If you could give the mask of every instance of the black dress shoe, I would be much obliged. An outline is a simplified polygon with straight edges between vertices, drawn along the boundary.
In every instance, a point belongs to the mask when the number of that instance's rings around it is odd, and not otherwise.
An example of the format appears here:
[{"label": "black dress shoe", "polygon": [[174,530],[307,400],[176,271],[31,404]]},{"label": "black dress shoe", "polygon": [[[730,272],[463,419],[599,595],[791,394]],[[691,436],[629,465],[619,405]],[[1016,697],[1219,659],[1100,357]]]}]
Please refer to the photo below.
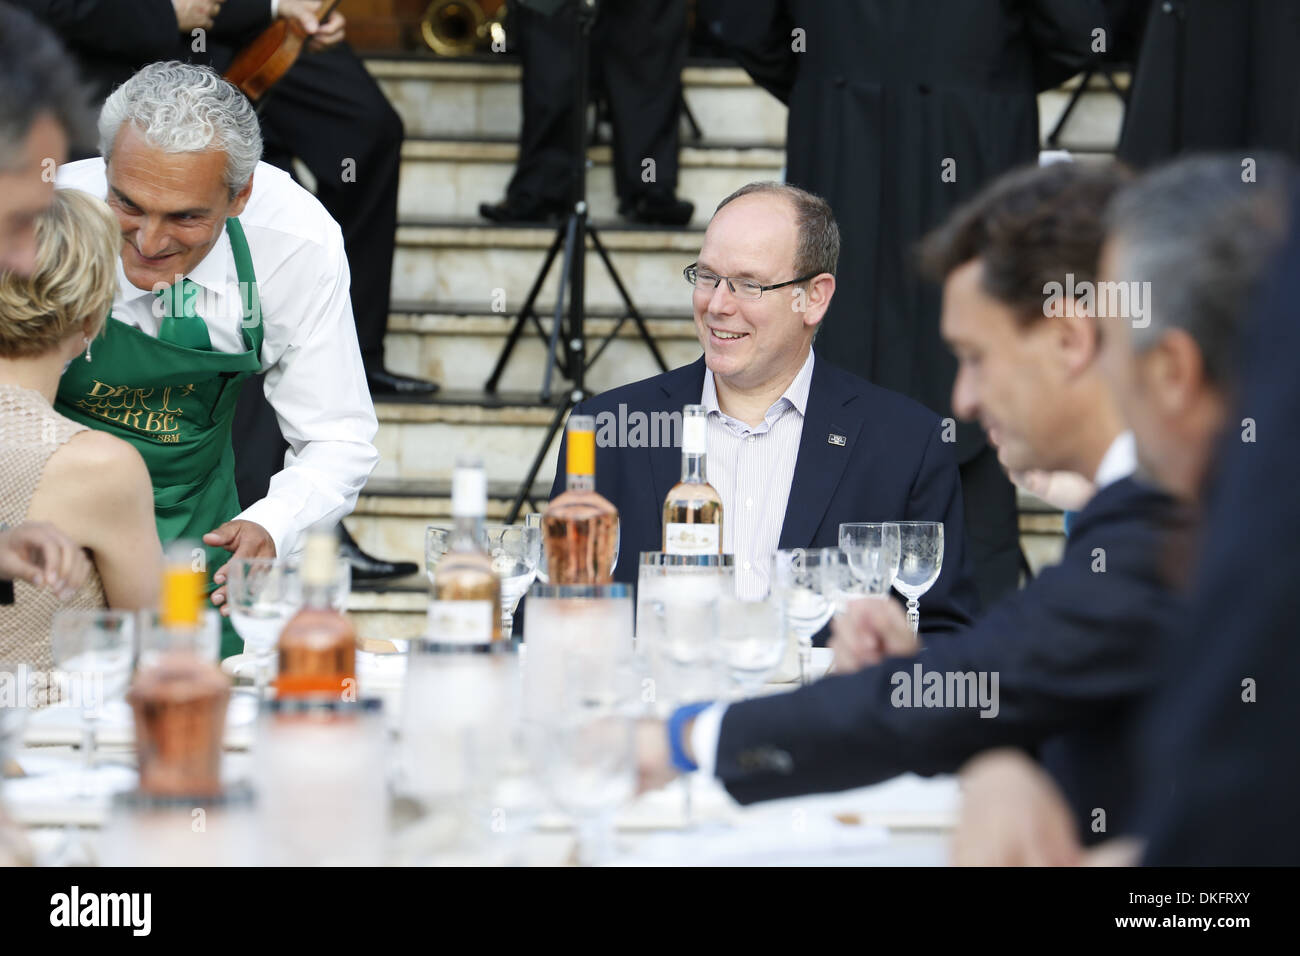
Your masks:
[{"label": "black dress shoe", "polygon": [[694,210],[693,203],[670,196],[652,195],[643,195],[620,204],[619,212],[626,218],[634,222],[648,225],[683,226],[689,223]]},{"label": "black dress shoe", "polygon": [[437,383],[409,376],[394,373],[382,368],[367,369],[366,376],[370,391],[372,396],[381,395],[431,395],[438,391],[440,387]]},{"label": "black dress shoe", "polygon": [[376,558],[363,551],[344,527],[340,526],[340,539],[341,553],[351,566],[351,576],[353,581],[372,581],[406,577],[417,573],[419,567],[413,562],[391,562]]},{"label": "black dress shoe", "polygon": [[530,223],[557,224],[567,213],[567,203],[562,201],[538,200],[527,198],[508,197],[495,204],[483,203],[479,206],[480,215],[496,223]]}]

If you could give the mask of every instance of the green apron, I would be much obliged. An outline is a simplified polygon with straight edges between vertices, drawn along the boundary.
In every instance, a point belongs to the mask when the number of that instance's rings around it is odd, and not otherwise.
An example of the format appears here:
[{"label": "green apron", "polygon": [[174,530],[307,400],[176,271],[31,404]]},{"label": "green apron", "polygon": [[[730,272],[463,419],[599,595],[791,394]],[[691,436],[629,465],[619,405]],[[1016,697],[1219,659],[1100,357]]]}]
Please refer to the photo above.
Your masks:
[{"label": "green apron", "polygon": [[[177,539],[198,539],[241,512],[235,484],[231,428],[238,395],[245,379],[259,371],[263,330],[253,265],[241,225],[235,217],[225,223],[241,288],[244,313],[242,332],[246,351],[235,353],[191,349],[162,341],[110,316],[100,337],[93,342],[93,361],[78,356],[61,378],[56,404],[57,411],[76,422],[117,435],[133,444],[145,460],[153,486],[157,530],[164,545]],[[231,557],[224,548],[206,546],[209,592],[214,588],[210,576]],[[226,617],[223,621],[222,657],[239,652],[243,647]]]}]

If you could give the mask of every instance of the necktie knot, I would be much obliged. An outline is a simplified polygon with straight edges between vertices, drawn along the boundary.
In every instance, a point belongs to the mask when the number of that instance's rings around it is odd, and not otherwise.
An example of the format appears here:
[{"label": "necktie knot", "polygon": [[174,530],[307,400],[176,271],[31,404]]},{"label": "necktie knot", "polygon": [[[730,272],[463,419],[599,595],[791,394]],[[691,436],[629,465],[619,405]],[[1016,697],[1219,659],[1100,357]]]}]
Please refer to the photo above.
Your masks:
[{"label": "necktie knot", "polygon": [[199,350],[211,350],[210,336],[203,320],[198,314],[197,305],[200,290],[197,284],[186,278],[158,292],[164,312],[157,339],[179,346]]}]

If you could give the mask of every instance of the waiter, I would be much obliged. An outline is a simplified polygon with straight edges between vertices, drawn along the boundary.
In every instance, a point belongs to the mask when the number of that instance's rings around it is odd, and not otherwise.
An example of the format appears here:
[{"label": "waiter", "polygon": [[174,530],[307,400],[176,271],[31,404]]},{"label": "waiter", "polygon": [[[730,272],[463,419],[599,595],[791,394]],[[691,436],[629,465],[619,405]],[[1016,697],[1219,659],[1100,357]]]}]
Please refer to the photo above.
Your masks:
[{"label": "waiter", "polygon": [[[290,554],[308,526],[337,521],[349,512],[378,457],[372,441],[378,428],[362,365],[349,298],[349,274],[340,229],[317,200],[281,171],[259,162],[262,144],[256,114],[241,93],[208,68],[166,61],[143,68],[108,98],[99,117],[100,158],[70,164],[60,171],[58,183],[104,197],[123,226],[118,293],[103,334],[69,368],[62,379],[56,408],[74,420],[118,434],[138,447],[151,472],[160,539],[202,538],[214,576],[213,603],[224,603],[225,563],[230,559]],[[291,446],[265,497],[241,511],[235,486],[230,424],[243,381],[265,370],[265,393]],[[239,646],[229,630],[223,639],[223,655]]]}]

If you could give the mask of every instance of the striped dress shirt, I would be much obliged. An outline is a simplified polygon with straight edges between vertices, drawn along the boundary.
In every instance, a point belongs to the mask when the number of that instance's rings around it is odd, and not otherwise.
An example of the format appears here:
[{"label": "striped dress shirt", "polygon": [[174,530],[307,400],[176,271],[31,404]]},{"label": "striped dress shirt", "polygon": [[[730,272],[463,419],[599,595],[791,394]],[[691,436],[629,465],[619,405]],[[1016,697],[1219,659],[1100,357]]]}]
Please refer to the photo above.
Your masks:
[{"label": "striped dress shirt", "polygon": [[768,591],[771,558],[778,546],[798,454],[814,364],[814,354],[811,349],[802,367],[781,397],[768,408],[763,421],[755,427],[726,414],[719,407],[713,373],[706,368],[701,401],[707,412],[706,480],[720,493],[723,509],[723,552],[735,555],[737,594],[744,599],[762,598]]}]

